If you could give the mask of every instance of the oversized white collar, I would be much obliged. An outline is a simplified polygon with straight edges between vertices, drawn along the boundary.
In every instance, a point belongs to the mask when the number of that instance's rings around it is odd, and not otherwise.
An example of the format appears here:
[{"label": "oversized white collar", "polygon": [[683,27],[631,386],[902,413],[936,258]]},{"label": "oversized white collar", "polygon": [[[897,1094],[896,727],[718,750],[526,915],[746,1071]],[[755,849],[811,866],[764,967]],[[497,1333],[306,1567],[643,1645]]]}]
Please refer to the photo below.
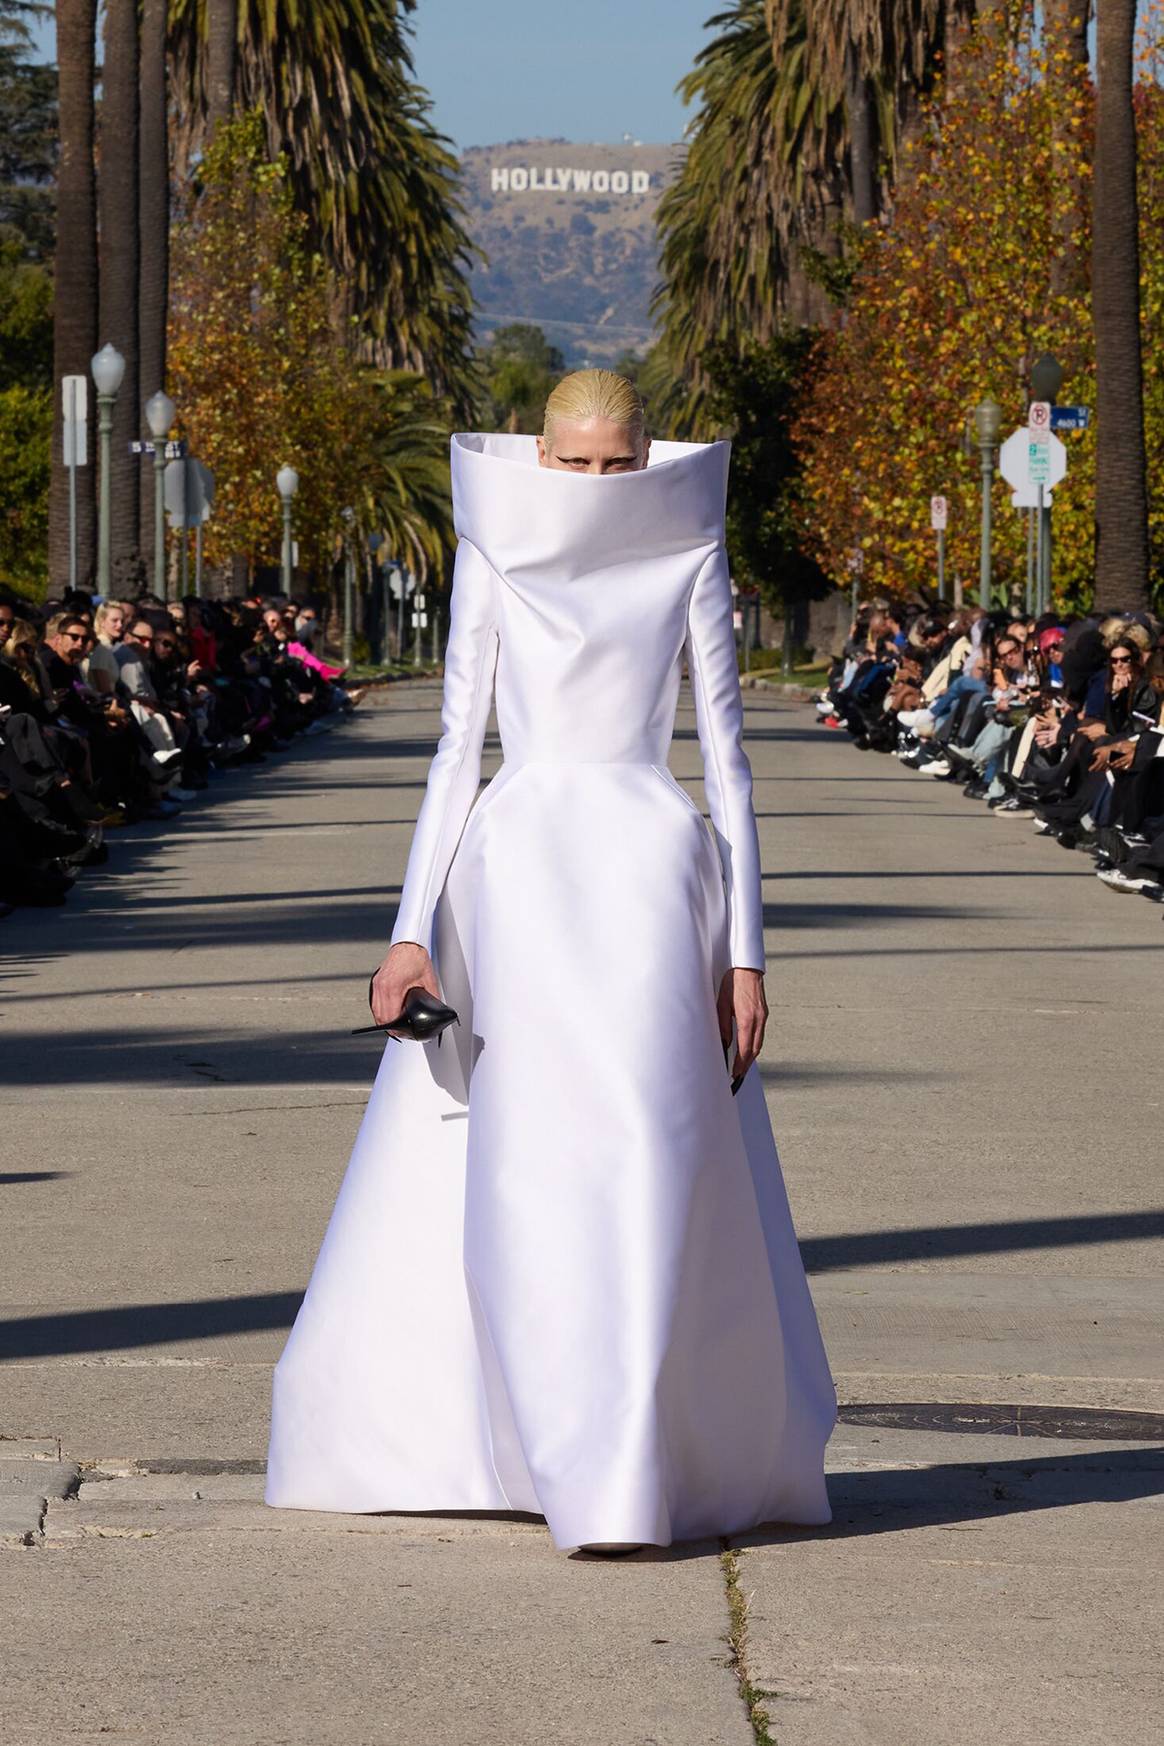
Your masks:
[{"label": "oversized white collar", "polygon": [[646,470],[606,476],[579,475],[538,466],[535,437],[495,433],[456,433],[450,443],[455,532],[478,548],[498,573],[550,568],[560,575],[579,575],[682,553],[697,554],[722,542],[730,445],[726,440],[707,444],[653,441]]}]

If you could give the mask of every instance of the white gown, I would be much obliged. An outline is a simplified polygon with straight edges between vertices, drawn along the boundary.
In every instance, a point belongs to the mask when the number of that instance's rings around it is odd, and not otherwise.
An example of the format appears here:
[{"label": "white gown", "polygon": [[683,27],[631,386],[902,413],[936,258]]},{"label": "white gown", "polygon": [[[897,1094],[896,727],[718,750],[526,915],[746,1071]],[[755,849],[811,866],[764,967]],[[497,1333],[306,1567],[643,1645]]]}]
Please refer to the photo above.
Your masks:
[{"label": "white gown", "polygon": [[[822,1455],[836,1415],[834,1391],[795,1237],[757,1070],[732,1099],[716,1022],[715,991],[730,964],[764,968],[759,854],[742,720],[723,528],[728,445],[653,444],[647,470],[599,478],[537,468],[533,438],[460,435],[452,446],[457,548],[440,741],[418,820],[393,937],[430,944],[445,997],[461,1014],[440,1045],[388,1041],[309,1289],[276,1371],[266,1499],[276,1506],[347,1512],[519,1509],[544,1515],[557,1547],[600,1541],[656,1542],[727,1533],[769,1520],[809,1524],[829,1521]],[[691,676],[713,833],[666,766],[684,656]],[[478,799],[480,755],[493,694],[505,761]]]}]

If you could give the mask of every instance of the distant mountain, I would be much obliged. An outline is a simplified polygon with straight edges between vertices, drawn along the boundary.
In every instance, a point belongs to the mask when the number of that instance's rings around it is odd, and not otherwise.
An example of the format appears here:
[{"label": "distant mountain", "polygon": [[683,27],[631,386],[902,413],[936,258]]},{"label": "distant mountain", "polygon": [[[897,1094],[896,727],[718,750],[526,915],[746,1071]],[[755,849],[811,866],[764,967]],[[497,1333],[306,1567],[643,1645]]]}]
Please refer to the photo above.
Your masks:
[{"label": "distant mountain", "polygon": [[463,190],[471,233],[489,260],[471,274],[481,338],[498,326],[518,321],[538,324],[571,364],[611,362],[627,349],[644,350],[654,338],[649,305],[659,276],[655,216],[659,197],[674,176],[682,147],[663,145],[583,145],[557,140],[523,140],[495,146],[470,148],[462,154]]}]

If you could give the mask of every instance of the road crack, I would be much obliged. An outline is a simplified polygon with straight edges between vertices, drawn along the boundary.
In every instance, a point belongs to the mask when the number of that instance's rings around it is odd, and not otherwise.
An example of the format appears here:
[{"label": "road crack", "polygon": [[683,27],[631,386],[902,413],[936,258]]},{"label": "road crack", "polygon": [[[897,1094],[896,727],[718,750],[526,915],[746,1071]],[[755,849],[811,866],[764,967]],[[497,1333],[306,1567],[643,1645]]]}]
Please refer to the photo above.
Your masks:
[{"label": "road crack", "polygon": [[748,1659],[748,1616],[750,1597],[746,1596],[741,1585],[741,1552],[725,1544],[720,1559],[724,1580],[729,1622],[729,1627],[726,1640],[729,1648],[729,1664],[736,1677],[741,1699],[744,1704],[752,1731],[754,1746],[778,1746],[771,1730],[771,1719],[763,1700],[773,1695],[758,1688],[751,1680]]}]

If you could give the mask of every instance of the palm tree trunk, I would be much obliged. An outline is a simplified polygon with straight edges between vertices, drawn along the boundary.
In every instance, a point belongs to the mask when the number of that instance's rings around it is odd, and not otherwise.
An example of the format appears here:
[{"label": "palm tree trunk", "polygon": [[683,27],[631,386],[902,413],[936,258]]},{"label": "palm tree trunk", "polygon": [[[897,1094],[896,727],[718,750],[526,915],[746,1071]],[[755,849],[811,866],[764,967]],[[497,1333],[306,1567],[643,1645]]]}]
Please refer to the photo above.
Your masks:
[{"label": "palm tree trunk", "polygon": [[233,111],[237,53],[238,23],[238,0],[207,0],[207,134],[211,136],[219,121],[229,119]]},{"label": "palm tree trunk", "polygon": [[[170,201],[167,111],[166,52],[167,0],[143,0],[141,24],[139,179],[139,328],[140,390],[144,401],[166,384],[166,327],[168,302]],[[140,470],[140,526],[142,550],[152,568],[154,512],[154,467],[144,460]],[[165,578],[152,576],[151,585],[155,592],[165,593]]]},{"label": "palm tree trunk", "polygon": [[846,54],[845,79],[845,103],[849,135],[850,183],[854,223],[859,227],[873,221],[877,215],[875,123],[869,81],[860,68],[856,50],[851,43]]},{"label": "palm tree trunk", "polygon": [[1086,289],[1085,253],[1080,245],[1085,234],[1085,188],[1078,142],[1081,113],[1088,100],[1089,73],[1088,34],[1090,0],[1044,0],[1043,12],[1049,74],[1056,94],[1052,122],[1052,164],[1051,185],[1055,202],[1052,219],[1055,247],[1050,264],[1050,288],[1053,296],[1070,296]]},{"label": "palm tree trunk", "polygon": [[125,374],[117,400],[113,424],[111,483],[112,500],[111,543],[115,591],[131,586],[131,568],[139,558],[139,460],[129,454],[129,444],[141,434],[138,310],[139,271],[138,188],[139,48],[137,0],[106,0],[100,124],[100,342],[113,344],[126,360]]},{"label": "palm tree trunk", "polygon": [[[64,375],[89,375],[90,361],[97,348],[98,279],[94,155],[94,103],[96,0],[55,0],[56,34],[59,75],[59,157],[57,181],[57,244],[54,275],[54,359],[55,397],[49,541],[49,578],[54,593],[67,586],[69,574],[69,475],[63,463],[61,381]],[[88,466],[77,470],[78,580],[83,587],[89,581],[95,560],[94,421],[90,415]]]},{"label": "palm tree trunk", "polygon": [[1140,314],[1136,136],[1132,89],[1132,71],[1136,0],[1100,0],[1097,19],[1097,98],[1093,209],[1092,294],[1097,376],[1096,563],[1095,606],[1104,610],[1136,609],[1148,604],[1148,543]]}]

